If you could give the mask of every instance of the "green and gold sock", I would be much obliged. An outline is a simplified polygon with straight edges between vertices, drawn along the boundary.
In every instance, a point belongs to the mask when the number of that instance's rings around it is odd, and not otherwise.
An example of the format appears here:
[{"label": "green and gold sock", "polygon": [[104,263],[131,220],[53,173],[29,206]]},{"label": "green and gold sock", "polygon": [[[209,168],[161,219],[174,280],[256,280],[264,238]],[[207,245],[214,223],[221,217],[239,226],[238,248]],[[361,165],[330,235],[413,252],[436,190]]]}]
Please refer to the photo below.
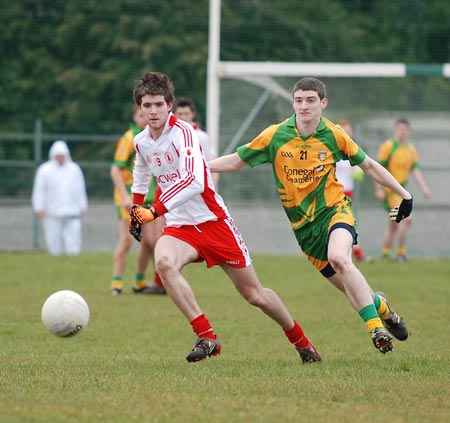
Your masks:
[{"label": "green and gold sock", "polygon": [[147,283],[145,276],[145,274],[137,273],[136,276],[136,287],[140,289],[141,288],[145,287]]},{"label": "green and gold sock", "polygon": [[391,257],[391,249],[389,248],[382,248],[381,252],[382,258],[386,258],[386,259]]},{"label": "green and gold sock", "polygon": [[122,277],[120,276],[113,276],[111,286],[112,289],[123,289],[124,283],[123,285]]},{"label": "green and gold sock", "polygon": [[384,299],[376,294],[375,295],[374,300],[374,304],[378,314],[379,315],[381,319],[386,319],[390,317],[390,313],[391,313],[390,309],[388,305]]},{"label": "green and gold sock", "polygon": [[369,304],[360,310],[359,313],[360,317],[362,318],[369,333],[373,330],[377,328],[384,328],[383,324],[377,312],[376,308],[374,304]]}]

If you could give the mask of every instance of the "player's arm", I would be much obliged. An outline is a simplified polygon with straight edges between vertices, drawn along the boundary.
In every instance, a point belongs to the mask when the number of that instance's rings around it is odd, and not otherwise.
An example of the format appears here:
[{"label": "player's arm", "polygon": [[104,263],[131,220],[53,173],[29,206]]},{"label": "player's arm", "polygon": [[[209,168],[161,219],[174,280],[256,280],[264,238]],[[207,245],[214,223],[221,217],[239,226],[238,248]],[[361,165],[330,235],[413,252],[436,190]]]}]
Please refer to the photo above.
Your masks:
[{"label": "player's arm", "polygon": [[374,182],[375,197],[379,200],[382,201],[384,201],[386,196],[386,193],[382,185],[376,182]]},{"label": "player's arm", "polygon": [[420,169],[416,167],[416,168],[413,169],[411,173],[414,179],[422,191],[423,195],[427,199],[431,197],[431,192],[426,183],[423,174]]},{"label": "player's arm", "polygon": [[216,173],[222,173],[233,172],[238,170],[244,167],[247,163],[242,160],[237,153],[231,153],[233,154],[226,155],[212,160],[208,162],[211,172]]},{"label": "player's arm", "polygon": [[360,163],[359,166],[364,172],[368,176],[375,182],[388,188],[399,194],[402,198],[407,199],[411,199],[412,195],[396,180],[390,172],[373,159],[367,155],[363,162]]}]

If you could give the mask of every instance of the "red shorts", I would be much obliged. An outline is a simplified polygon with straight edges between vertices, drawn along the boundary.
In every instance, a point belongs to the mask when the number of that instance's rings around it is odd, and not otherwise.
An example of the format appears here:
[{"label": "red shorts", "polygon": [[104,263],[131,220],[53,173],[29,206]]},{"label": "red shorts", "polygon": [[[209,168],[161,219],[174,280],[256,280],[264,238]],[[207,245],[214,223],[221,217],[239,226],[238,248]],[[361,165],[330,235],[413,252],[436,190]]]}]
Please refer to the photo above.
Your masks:
[{"label": "red shorts", "polygon": [[251,259],[249,253],[242,236],[239,230],[231,217],[227,219],[220,219],[216,221],[209,221],[196,225],[185,225],[178,227],[173,226],[164,228],[163,235],[169,235],[174,237],[187,243],[197,250],[200,257],[196,262],[200,262],[205,261],[208,268],[220,264],[226,264],[235,268],[243,268],[251,265]]}]

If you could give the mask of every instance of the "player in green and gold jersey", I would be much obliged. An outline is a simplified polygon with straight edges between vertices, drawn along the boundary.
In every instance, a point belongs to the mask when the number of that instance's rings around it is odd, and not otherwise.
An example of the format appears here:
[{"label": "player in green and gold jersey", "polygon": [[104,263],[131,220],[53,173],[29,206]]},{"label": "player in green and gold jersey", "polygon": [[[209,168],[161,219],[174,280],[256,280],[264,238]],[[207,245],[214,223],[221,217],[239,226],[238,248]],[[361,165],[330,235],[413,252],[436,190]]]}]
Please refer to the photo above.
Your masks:
[{"label": "player in green and gold jersey", "polygon": [[[396,121],[394,129],[394,137],[385,141],[379,148],[378,153],[378,161],[383,166],[391,173],[402,186],[406,188],[411,174],[420,188],[423,194],[426,199],[430,198],[431,194],[424,177],[419,167],[419,157],[415,148],[408,140],[411,130],[410,122],[406,118],[401,118]],[[393,243],[397,237],[396,259],[401,262],[407,262],[406,245],[405,245],[407,233],[411,223],[411,219],[409,216],[398,225],[391,221],[388,222],[383,243],[382,252],[382,257],[390,260]],[[389,210],[401,201],[401,197],[395,192],[387,188],[376,184],[375,193],[376,198],[383,202],[385,208]]]},{"label": "player in green and gold jersey", "polygon": [[299,246],[315,267],[334,285],[343,292],[363,320],[375,347],[383,354],[393,349],[392,337],[390,333],[400,340],[407,340],[408,331],[402,319],[394,310],[383,293],[374,293],[365,278],[352,262],[352,245],[357,242],[356,220],[352,211],[350,199],[344,196],[342,185],[335,176],[336,162],[345,158],[353,165],[357,165],[374,181],[397,192],[403,199],[399,205],[391,211],[391,218],[398,222],[409,215],[412,209],[412,197],[385,168],[367,155],[342,128],[321,116],[328,103],[325,84],[314,78],[303,78],[296,83],[292,90],[294,114],[283,122],[268,127],[249,143],[238,148],[236,153],[221,157],[209,162],[211,172],[224,173],[238,170],[247,165],[252,167],[265,163],[271,163],[281,203],[290,222]]}]

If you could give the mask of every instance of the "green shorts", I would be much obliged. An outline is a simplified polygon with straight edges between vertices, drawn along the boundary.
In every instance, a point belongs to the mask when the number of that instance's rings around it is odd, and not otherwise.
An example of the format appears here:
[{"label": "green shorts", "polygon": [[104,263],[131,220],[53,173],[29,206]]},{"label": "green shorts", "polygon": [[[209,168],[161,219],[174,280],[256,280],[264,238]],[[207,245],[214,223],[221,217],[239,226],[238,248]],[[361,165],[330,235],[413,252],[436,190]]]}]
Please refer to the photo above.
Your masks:
[{"label": "green shorts", "polygon": [[295,236],[299,245],[303,252],[317,269],[326,277],[330,277],[335,273],[328,261],[327,252],[329,235],[331,231],[337,228],[346,228],[352,235],[354,244],[357,244],[357,231],[356,229],[357,223],[351,207],[351,199],[345,198],[340,204],[328,209],[312,222],[294,231]]}]

